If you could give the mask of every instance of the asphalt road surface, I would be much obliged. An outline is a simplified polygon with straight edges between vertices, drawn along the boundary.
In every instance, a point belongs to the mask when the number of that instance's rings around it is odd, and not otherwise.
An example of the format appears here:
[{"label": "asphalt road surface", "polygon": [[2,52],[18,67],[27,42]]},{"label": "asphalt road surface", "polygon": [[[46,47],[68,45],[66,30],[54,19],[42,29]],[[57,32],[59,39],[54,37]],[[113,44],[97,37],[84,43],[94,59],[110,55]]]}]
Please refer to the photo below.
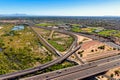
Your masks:
[{"label": "asphalt road surface", "polygon": [[[103,64],[113,63],[114,62],[116,63],[116,60],[117,62],[120,60],[120,55],[112,56],[112,57],[104,58],[105,59],[97,60],[97,61],[93,61],[93,62],[87,63],[82,65],[78,65],[73,67],[62,69],[61,70],[53,71],[53,72],[48,72],[48,73],[41,74],[36,76],[32,76],[32,77],[26,78],[24,80],[47,80],[48,79],[48,80],[53,78],[55,79],[55,78],[58,78],[58,77],[63,78],[63,77],[68,75],[69,77],[68,78],[69,78],[69,80],[74,80],[75,78],[73,73],[76,73],[77,72],[85,71],[92,68],[95,68],[96,69],[95,67],[97,67],[99,69],[99,67],[98,66],[101,65],[102,67],[107,66]],[[78,75],[78,78],[79,78],[79,76],[80,76],[80,78],[82,78],[82,76],[81,75]],[[65,78],[65,79],[63,79],[63,80],[68,80],[68,79]],[[92,70],[91,70],[91,74],[95,72],[92,72]],[[69,77],[73,77],[73,78],[69,78]],[[97,72],[100,73],[100,71]],[[87,77],[90,75],[87,75]],[[59,80],[62,80],[62,79],[59,79]],[[108,70],[110,69],[109,67]],[[112,66],[111,68],[113,68]],[[75,74],[76,76],[77,74]],[[104,70],[104,68],[103,69]],[[101,70],[102,71],[102,69]],[[95,73],[96,74],[96,72]],[[81,73],[81,74],[83,74]],[[84,77],[84,78],[86,78]],[[111,65],[111,64],[110,64]],[[119,65],[120,66],[120,65]],[[85,72],[86,73],[86,72]],[[70,75],[70,76],[69,75]],[[74,79],[73,79],[74,78]]]}]

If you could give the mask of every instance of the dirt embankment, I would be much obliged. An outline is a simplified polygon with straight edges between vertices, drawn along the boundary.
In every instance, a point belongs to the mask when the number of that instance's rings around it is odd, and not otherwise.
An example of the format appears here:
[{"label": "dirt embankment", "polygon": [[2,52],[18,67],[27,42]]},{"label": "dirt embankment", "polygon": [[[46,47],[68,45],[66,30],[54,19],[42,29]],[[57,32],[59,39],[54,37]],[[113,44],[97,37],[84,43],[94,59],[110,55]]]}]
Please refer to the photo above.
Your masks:
[{"label": "dirt embankment", "polygon": [[95,54],[103,53],[104,52],[113,50],[111,49],[113,48],[101,42],[94,40],[90,41],[89,41],[82,44],[81,47],[80,51],[77,52],[81,52],[82,51],[81,55],[82,53],[82,57],[89,57],[94,55]]},{"label": "dirt embankment", "polygon": [[112,38],[115,43],[119,45],[120,45],[120,38],[116,37],[115,37],[113,38]]}]

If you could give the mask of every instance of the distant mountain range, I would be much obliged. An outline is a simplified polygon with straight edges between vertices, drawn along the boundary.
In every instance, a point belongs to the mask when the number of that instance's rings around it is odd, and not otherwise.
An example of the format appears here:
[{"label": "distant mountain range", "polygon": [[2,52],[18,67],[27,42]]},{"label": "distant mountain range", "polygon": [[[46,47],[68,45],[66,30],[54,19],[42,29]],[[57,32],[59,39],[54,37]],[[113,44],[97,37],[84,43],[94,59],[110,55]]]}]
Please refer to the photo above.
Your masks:
[{"label": "distant mountain range", "polygon": [[31,15],[23,14],[0,14],[0,17],[3,17],[12,16],[10,17],[14,16],[12,17],[23,16],[29,16]]},{"label": "distant mountain range", "polygon": [[56,16],[52,15],[34,15],[22,14],[17,13],[15,14],[0,14],[0,17],[33,17],[31,16],[36,17],[36,16],[39,17],[120,17],[120,16],[106,16],[108,15],[102,16],[61,16],[57,15],[59,16],[54,15]]}]

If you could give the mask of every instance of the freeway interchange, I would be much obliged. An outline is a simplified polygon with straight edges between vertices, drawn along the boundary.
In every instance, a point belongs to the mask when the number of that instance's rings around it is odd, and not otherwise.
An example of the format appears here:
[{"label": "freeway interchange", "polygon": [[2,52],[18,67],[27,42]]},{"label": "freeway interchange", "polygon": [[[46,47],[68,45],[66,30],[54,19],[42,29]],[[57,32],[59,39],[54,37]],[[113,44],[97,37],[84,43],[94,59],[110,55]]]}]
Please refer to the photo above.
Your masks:
[{"label": "freeway interchange", "polygon": [[[43,74],[37,75],[38,76],[34,76],[27,78],[24,79],[26,80],[55,80],[53,79],[62,80],[76,80],[85,78],[102,72],[106,71],[115,67],[119,67],[120,65],[120,57],[119,53],[119,52],[115,54],[117,55],[113,55],[109,57],[95,61],[94,61],[80,65],[79,65],[72,67],[59,70]],[[43,44],[46,47],[52,52],[55,54],[57,54],[59,57],[57,59],[44,64],[37,67],[36,67],[29,69],[16,72],[3,75],[0,75],[0,80],[9,79],[11,79],[22,76],[42,70],[47,68],[55,64],[61,63],[62,62],[67,59],[67,60],[71,61],[68,57],[75,53],[79,48],[80,50],[81,45],[78,45],[77,42],[77,38],[74,34],[82,35],[85,36],[89,37],[93,39],[96,39],[100,41],[108,41],[110,40],[101,37],[97,38],[98,36],[89,35],[81,33],[76,33],[63,30],[54,29],[52,28],[39,27],[37,28],[41,28],[49,30],[54,30],[61,33],[71,35],[73,38],[74,36],[74,41],[65,55],[61,55],[59,51],[58,51],[52,46],[40,35],[33,29],[32,28],[33,27],[38,27],[36,26],[31,25],[30,24],[32,30],[38,35],[39,39]]]},{"label": "freeway interchange", "polygon": [[[43,38],[39,35],[38,36],[39,38],[42,43],[44,43],[45,46],[51,51],[59,56],[60,56],[62,57],[60,57],[56,60],[51,61],[45,64],[41,65],[40,66],[29,69],[24,70],[16,72],[3,75],[0,75],[0,78],[1,80],[14,78],[28,74],[38,71],[42,70],[51,66],[55,64],[60,63],[66,59],[80,48],[82,46],[78,45],[74,50],[68,52],[68,53],[62,56],[58,51],[53,47]],[[75,45],[77,40],[75,40],[72,45],[74,45]],[[39,34],[35,32],[32,28],[31,26],[32,31],[33,30],[36,34]],[[70,34],[68,33],[66,32],[66,34]],[[73,46],[70,48],[72,49]],[[77,39],[76,37],[75,39]]]}]

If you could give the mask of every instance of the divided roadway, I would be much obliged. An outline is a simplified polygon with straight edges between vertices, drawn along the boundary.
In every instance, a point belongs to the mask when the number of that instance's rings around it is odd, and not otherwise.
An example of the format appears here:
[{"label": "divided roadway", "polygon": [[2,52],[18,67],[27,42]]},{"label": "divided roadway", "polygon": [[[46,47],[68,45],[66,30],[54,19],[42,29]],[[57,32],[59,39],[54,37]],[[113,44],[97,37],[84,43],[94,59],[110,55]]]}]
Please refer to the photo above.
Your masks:
[{"label": "divided roadway", "polygon": [[[3,75],[0,75],[0,79],[4,80],[2,79],[8,79],[17,77],[21,76],[32,73],[38,71],[42,70],[55,64],[60,63],[66,59],[74,53],[79,49],[80,49],[81,46],[79,44],[75,49],[71,51],[60,57],[56,60],[51,61],[45,64],[41,65],[40,66],[29,69],[16,72]],[[63,30],[59,31],[66,34],[70,33],[71,35],[71,32],[65,31],[64,33],[64,30],[62,31]],[[76,44],[76,43],[75,41],[74,44],[71,46],[74,46],[75,43]],[[75,35],[74,37],[76,38]],[[70,47],[72,48],[74,47],[72,47]],[[76,40],[76,39],[75,38],[75,40]],[[49,46],[49,45],[48,44],[48,46]],[[83,67],[84,67],[84,66],[83,65]]]},{"label": "divided roadway", "polygon": [[[93,75],[106,71],[114,67],[114,66],[117,67],[115,66],[120,66],[120,64],[117,65],[116,63],[120,62],[120,55],[118,55],[110,57],[95,61],[80,65],[74,66],[72,67],[59,70],[58,70],[51,72],[46,73],[34,76],[28,78],[24,78],[24,80],[49,80],[53,79],[62,80],[73,80],[77,78],[78,78],[82,79],[90,76]],[[96,72],[98,70],[99,70],[100,67],[100,71]],[[106,66],[107,63],[108,69]],[[111,66],[113,67],[108,67]],[[95,74],[94,72],[95,70]]]}]

